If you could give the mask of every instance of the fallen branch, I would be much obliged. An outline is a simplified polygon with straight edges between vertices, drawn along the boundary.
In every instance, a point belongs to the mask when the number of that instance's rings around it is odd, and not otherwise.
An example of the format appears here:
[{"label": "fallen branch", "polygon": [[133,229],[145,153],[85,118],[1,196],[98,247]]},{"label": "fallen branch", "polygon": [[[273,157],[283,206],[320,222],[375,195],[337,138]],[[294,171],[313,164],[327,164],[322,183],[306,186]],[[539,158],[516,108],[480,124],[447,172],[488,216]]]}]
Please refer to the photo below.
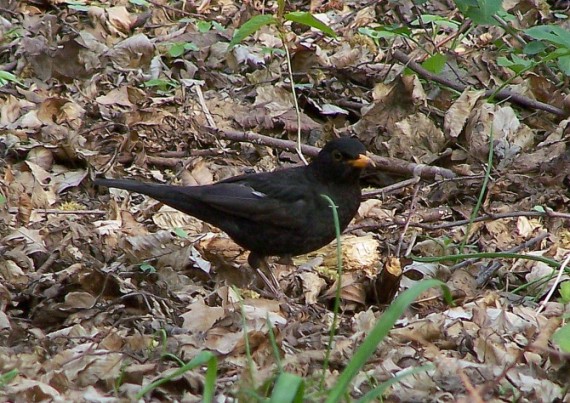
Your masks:
[{"label": "fallen branch", "polygon": [[[395,158],[391,158],[374,155],[369,155],[376,165],[376,169],[401,175],[416,176],[426,179],[432,179],[436,177],[449,178],[453,178],[457,175],[449,169],[439,167],[413,163]],[[296,151],[296,144],[294,141],[279,139],[250,132],[245,132],[230,130],[219,130],[211,128],[206,128],[212,135],[234,141],[241,141],[264,145],[285,150],[292,151]],[[302,145],[301,149],[304,154],[313,157],[317,155],[320,150],[318,147]]]},{"label": "fallen branch", "polygon": [[[383,157],[372,154],[368,156],[373,160],[376,165],[375,169],[400,175],[418,177],[431,180],[435,178],[452,179],[456,177],[455,173],[448,169],[440,167],[413,163],[395,158]],[[244,132],[232,130],[223,130],[210,127],[204,127],[203,130],[208,132],[218,139],[223,139],[241,142],[247,142],[295,152],[296,150],[296,141],[280,139],[251,132]],[[218,155],[226,152],[229,150],[217,150],[208,149],[206,150],[193,150],[189,152],[180,152],[162,153],[154,156],[148,155],[144,157],[146,162],[157,166],[176,168],[186,157],[195,156]],[[319,152],[321,148],[302,144],[301,149],[304,154],[310,157],[315,157]],[[117,159],[119,163],[126,164],[131,163],[136,157],[131,154],[120,154]]]},{"label": "fallen branch", "polygon": [[[565,117],[569,114],[561,109],[551,105],[535,100],[529,98],[509,90],[502,90],[496,93],[495,90],[487,90],[484,95],[485,98],[494,95],[494,99],[508,101],[527,108],[534,109],[543,110],[561,117]],[[462,93],[469,86],[448,79],[442,76],[433,73],[424,68],[419,64],[415,62],[404,53],[398,50],[393,50],[392,54],[394,58],[404,64],[409,68],[417,73],[424,78],[446,86]]]}]

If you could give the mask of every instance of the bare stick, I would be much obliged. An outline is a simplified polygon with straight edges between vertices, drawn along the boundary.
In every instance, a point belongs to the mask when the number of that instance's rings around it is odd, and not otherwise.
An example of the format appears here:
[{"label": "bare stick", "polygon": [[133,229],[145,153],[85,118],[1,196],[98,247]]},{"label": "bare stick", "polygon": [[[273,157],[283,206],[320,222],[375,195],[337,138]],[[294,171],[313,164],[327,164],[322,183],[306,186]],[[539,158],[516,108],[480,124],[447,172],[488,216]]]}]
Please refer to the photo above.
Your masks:
[{"label": "bare stick", "polygon": [[[564,110],[548,104],[535,100],[529,98],[509,90],[502,90],[495,94],[495,90],[487,90],[483,96],[488,97],[494,94],[494,98],[498,100],[507,100],[511,102],[527,108],[542,110],[563,117],[569,115]],[[394,50],[392,54],[395,59],[401,62],[414,71],[423,77],[427,79],[441,84],[460,92],[463,92],[468,86],[455,81],[451,81],[444,77],[433,73],[424,68],[419,64],[410,59],[406,54],[398,50]]]},{"label": "bare stick", "polygon": [[[413,163],[395,158],[391,158],[374,155],[368,156],[373,160],[379,170],[405,175],[418,176],[424,179],[432,179],[436,177],[453,178],[456,176],[451,170],[439,167]],[[205,128],[214,135],[223,137],[223,138],[235,141],[242,141],[254,143],[292,151],[296,151],[296,143],[292,141],[279,139],[250,132],[243,132],[231,130],[217,130],[210,128]],[[318,147],[302,145],[301,149],[303,153],[309,156],[316,156],[320,150]]]}]

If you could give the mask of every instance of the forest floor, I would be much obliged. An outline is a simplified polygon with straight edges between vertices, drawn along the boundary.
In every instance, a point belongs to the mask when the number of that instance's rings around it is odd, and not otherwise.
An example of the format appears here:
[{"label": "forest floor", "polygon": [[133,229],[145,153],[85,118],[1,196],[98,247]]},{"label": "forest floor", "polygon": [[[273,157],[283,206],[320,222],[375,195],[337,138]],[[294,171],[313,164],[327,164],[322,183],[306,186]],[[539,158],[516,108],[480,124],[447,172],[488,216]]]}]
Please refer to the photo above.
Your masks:
[{"label": "forest floor", "polygon": [[[0,252],[0,398],[9,401],[132,401],[151,381],[170,379],[143,395],[146,401],[201,401],[208,381],[206,366],[174,373],[205,350],[216,356],[215,401],[261,401],[274,393],[277,374],[290,372],[304,381],[304,401],[324,401],[398,289],[405,290],[426,279],[439,279],[451,289],[455,305],[447,305],[439,288],[432,288],[412,304],[355,375],[344,398],[357,399],[396,376],[408,373],[384,391],[384,401],[569,402],[570,368],[567,319],[570,311],[570,276],[564,260],[569,256],[570,115],[568,2],[529,1],[484,2],[486,9],[453,2],[290,1],[280,19],[276,2],[244,1],[44,1],[0,1]],[[301,163],[295,142],[320,147],[329,139],[344,135],[358,136],[377,163],[362,176],[363,200],[359,213],[342,236],[343,263],[338,324],[332,322],[338,280],[335,244],[294,260],[294,265],[271,263],[283,295],[267,293],[246,264],[248,254],[217,229],[141,195],[93,187],[97,175],[197,186],[246,172],[269,171]],[[256,27],[235,46],[229,44],[240,26],[259,15],[278,17]],[[379,273],[402,269],[403,277],[390,287]],[[311,15],[328,26],[336,37],[306,25],[316,25]]]}]

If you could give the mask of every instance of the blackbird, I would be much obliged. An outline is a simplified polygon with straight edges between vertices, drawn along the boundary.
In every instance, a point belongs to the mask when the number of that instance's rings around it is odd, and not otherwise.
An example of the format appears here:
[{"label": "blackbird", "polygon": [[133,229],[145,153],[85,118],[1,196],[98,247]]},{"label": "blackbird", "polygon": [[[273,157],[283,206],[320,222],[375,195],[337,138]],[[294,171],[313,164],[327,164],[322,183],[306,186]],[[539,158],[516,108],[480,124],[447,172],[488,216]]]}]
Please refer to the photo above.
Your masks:
[{"label": "blackbird", "polygon": [[344,137],[328,142],[313,161],[307,166],[289,168],[268,173],[247,174],[229,178],[210,185],[196,186],[179,186],[145,183],[133,180],[115,179],[96,179],[93,184],[122,189],[147,195],[178,210],[207,222],[225,231],[238,245],[250,251],[248,262],[253,269],[267,267],[265,258],[269,256],[289,257],[311,252],[331,242],[335,237],[335,227],[332,210],[328,201],[321,195],[327,195],[333,200],[337,208],[341,231],[345,229],[356,213],[361,201],[359,178],[362,169],[371,163],[361,142],[354,138]]}]

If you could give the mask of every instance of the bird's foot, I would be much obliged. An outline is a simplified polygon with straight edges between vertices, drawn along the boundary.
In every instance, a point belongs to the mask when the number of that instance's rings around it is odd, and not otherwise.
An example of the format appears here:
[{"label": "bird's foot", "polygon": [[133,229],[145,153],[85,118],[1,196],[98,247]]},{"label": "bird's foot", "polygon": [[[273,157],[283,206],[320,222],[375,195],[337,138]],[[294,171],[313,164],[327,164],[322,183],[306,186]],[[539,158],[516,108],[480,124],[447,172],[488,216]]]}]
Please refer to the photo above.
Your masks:
[{"label": "bird's foot", "polygon": [[272,293],[275,298],[279,300],[283,300],[285,296],[281,289],[279,283],[269,265],[265,256],[261,256],[251,252],[248,258],[248,262],[250,266],[255,269],[258,275],[266,286],[268,290]]},{"label": "bird's foot", "polygon": [[273,295],[277,300],[281,300],[285,298],[285,296],[281,289],[281,288],[275,276],[271,271],[267,271],[269,275],[268,275],[261,269],[256,269],[257,273],[263,281]]}]

